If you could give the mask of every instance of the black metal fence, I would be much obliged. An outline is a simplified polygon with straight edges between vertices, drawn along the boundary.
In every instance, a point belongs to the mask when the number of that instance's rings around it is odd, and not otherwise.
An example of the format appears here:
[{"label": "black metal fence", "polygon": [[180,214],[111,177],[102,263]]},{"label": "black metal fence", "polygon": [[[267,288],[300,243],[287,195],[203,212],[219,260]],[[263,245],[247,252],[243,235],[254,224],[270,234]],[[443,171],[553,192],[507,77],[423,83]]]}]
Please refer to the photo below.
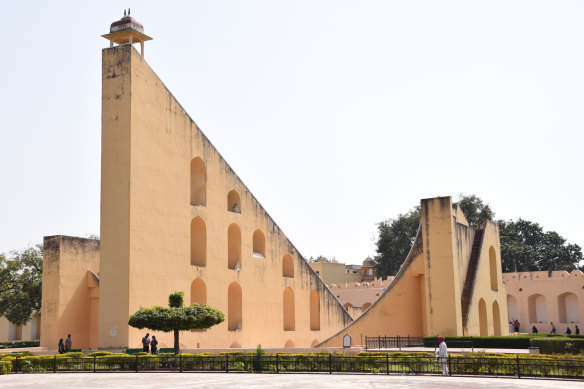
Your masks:
[{"label": "black metal fence", "polygon": [[[438,338],[429,338],[405,336],[388,337],[386,336],[379,336],[375,337],[365,337],[365,350],[378,349],[392,349],[413,348],[437,348],[439,344]],[[474,351],[474,344],[471,336],[470,340],[448,340],[447,344],[449,348],[466,349],[464,350]]]},{"label": "black metal fence", "polygon": [[[16,358],[12,363],[12,373],[52,372],[228,372],[281,373],[320,373],[425,374],[442,374],[442,366],[438,358],[429,356],[398,356],[385,353],[375,353],[370,355],[350,356],[323,353],[307,355],[279,354],[263,355],[222,354],[209,356],[201,355],[155,356],[92,356],[76,358],[66,358],[55,356],[47,356],[43,358]],[[517,356],[499,357],[471,357],[451,355],[441,363],[447,365],[450,375],[483,375],[492,376],[561,378],[584,379],[584,363],[583,359],[526,358]]]}]

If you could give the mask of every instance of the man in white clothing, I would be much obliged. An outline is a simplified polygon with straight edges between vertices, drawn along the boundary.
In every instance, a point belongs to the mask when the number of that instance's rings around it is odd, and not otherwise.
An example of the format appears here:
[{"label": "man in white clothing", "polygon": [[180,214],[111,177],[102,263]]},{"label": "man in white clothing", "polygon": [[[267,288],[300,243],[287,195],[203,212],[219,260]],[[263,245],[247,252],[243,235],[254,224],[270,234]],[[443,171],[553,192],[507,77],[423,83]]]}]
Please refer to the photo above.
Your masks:
[{"label": "man in white clothing", "polygon": [[438,357],[440,366],[441,366],[443,375],[446,376],[449,374],[448,369],[447,361],[448,355],[448,350],[447,346],[445,342],[445,338],[440,336],[439,338],[438,336],[439,348]]}]

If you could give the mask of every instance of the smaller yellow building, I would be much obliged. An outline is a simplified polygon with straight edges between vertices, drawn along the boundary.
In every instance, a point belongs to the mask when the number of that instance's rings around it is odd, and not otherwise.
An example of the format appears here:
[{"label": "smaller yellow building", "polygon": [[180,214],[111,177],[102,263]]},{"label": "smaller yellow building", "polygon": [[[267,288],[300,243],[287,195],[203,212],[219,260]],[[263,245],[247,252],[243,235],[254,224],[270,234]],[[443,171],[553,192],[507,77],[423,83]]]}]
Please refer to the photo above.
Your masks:
[{"label": "smaller yellow building", "polygon": [[575,334],[575,326],[581,327],[584,323],[584,273],[578,269],[569,273],[565,271],[544,271],[509,273],[502,274],[506,284],[508,313],[509,320],[518,319],[520,323],[520,332],[531,332],[534,325],[540,333],[550,333],[553,323],[558,334],[565,334],[568,327]]}]

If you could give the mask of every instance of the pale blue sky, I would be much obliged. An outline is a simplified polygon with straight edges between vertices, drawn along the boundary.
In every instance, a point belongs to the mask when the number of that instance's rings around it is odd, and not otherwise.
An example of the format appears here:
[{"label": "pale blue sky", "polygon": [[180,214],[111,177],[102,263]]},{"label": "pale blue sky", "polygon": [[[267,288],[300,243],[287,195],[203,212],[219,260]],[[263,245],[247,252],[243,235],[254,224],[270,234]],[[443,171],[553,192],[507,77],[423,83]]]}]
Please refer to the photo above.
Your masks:
[{"label": "pale blue sky", "polygon": [[3,38],[0,66],[0,252],[21,248],[55,234],[80,235],[99,234],[100,166],[101,49],[109,45],[101,36],[128,6],[154,40],[146,43],[146,60],[305,257],[323,255],[354,264],[375,253],[375,223],[409,209],[423,198],[441,195],[476,194],[491,204],[498,217],[533,220],[584,246],[583,200],[584,1],[211,1],[93,1],[6,1],[1,3],[0,32]]}]

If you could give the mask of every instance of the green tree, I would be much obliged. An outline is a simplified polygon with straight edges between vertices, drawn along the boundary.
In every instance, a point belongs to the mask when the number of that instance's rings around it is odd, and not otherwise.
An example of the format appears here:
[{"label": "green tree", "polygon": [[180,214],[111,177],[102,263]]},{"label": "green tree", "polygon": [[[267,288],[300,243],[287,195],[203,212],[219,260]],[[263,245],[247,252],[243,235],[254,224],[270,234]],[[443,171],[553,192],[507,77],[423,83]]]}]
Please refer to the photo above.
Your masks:
[{"label": "green tree", "polygon": [[583,259],[581,247],[575,244],[568,244],[567,240],[554,231],[544,232],[543,228],[537,223],[531,222],[520,218],[516,221],[511,220],[507,221],[502,220],[498,221],[500,229],[501,257],[503,272],[549,270],[563,270],[570,271],[579,267],[579,262]]},{"label": "green tree", "polygon": [[495,214],[487,203],[484,203],[482,199],[475,195],[471,195],[467,196],[463,194],[459,194],[459,198],[458,203],[468,222],[472,225],[477,225],[484,224],[487,220],[494,221]]},{"label": "green tree", "polygon": [[4,316],[9,321],[16,325],[25,325],[30,319],[32,314],[40,310],[41,302],[42,280],[42,245],[38,245],[19,251],[15,251],[11,252],[11,257],[8,257],[4,254],[0,254],[0,316]]},{"label": "green tree", "polygon": [[200,305],[195,303],[188,306],[184,306],[184,291],[178,291],[169,294],[169,307],[154,306],[145,308],[141,307],[135,313],[130,316],[128,323],[130,326],[141,329],[147,328],[153,331],[174,332],[174,350],[175,354],[180,354],[179,331],[187,331],[195,329],[206,329],[211,327],[224,321],[224,314],[220,311],[208,305]]},{"label": "green tree", "polygon": [[372,261],[376,269],[376,274],[380,277],[392,276],[396,274],[404,261],[414,241],[421,217],[419,206],[413,208],[404,214],[400,214],[395,218],[385,220],[377,224],[378,236],[376,254]]}]

